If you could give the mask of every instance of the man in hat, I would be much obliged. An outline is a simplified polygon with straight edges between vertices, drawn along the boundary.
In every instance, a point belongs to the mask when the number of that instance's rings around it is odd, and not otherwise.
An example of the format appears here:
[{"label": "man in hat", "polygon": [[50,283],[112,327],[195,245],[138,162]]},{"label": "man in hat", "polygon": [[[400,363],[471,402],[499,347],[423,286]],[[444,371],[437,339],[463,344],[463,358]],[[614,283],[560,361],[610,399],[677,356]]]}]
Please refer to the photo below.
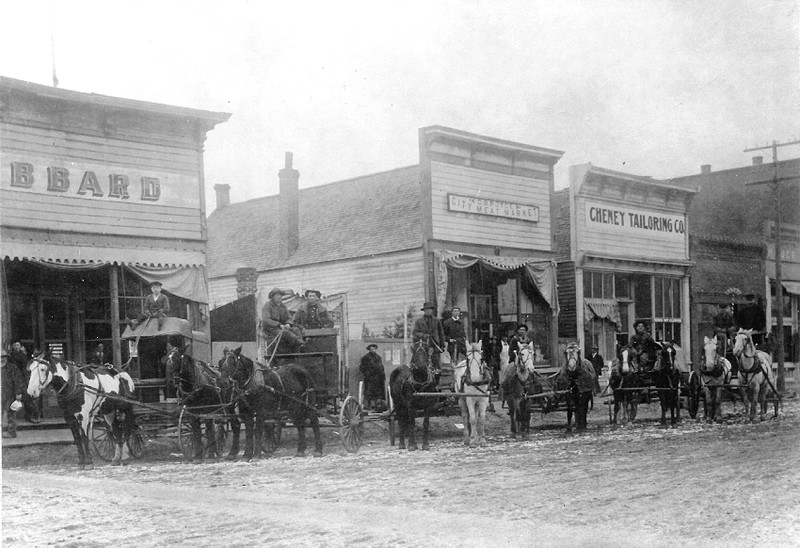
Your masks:
[{"label": "man in hat", "polygon": [[364,409],[371,409],[378,404],[383,402],[385,397],[385,372],[381,357],[377,352],[378,344],[371,343],[366,346],[367,353],[361,359],[359,369],[364,381]]},{"label": "man in hat", "polygon": [[516,363],[519,351],[524,346],[528,345],[531,341],[528,336],[528,326],[525,324],[519,324],[514,335],[513,335],[509,341],[509,363],[512,364]]},{"label": "man in hat", "polygon": [[2,422],[6,429],[3,433],[1,437],[15,438],[17,433],[16,410],[12,408],[12,404],[17,408],[21,407],[22,396],[25,389],[23,376],[15,363],[9,363],[9,355],[4,352],[2,358],[0,365],[2,369],[2,374],[0,379],[2,391],[1,406],[2,404]]},{"label": "man in hat", "polygon": [[[28,369],[28,365],[31,361],[26,348],[20,340],[16,340],[12,343],[8,358],[9,364],[19,370],[24,385],[28,383],[31,373]],[[43,405],[43,394],[36,398],[29,396],[25,390],[23,390],[22,401],[24,408],[24,412],[25,420],[35,424],[41,422],[42,409]]]},{"label": "man in hat", "polygon": [[302,331],[294,325],[288,310],[281,300],[286,292],[278,288],[273,288],[268,295],[268,301],[262,309],[261,321],[263,334],[266,340],[269,354],[275,353],[274,343],[279,345],[278,353],[293,353],[301,350],[305,342]]},{"label": "man in hat", "polygon": [[736,316],[736,322],[739,328],[750,330],[755,330],[752,336],[754,343],[759,344],[763,343],[763,334],[766,328],[766,316],[764,310],[756,303],[754,294],[746,294],[746,304],[741,306]]},{"label": "man in hat", "polygon": [[412,334],[412,343],[420,342],[424,345],[429,356],[431,364],[434,374],[439,374],[440,370],[440,353],[443,351],[445,338],[443,328],[439,319],[434,317],[435,305],[431,302],[426,301],[423,305],[422,310],[424,315],[415,321]]},{"label": "man in hat", "polygon": [[146,297],[145,304],[145,312],[129,322],[130,327],[135,330],[138,324],[151,318],[156,318],[158,322],[158,328],[160,331],[163,327],[164,321],[170,311],[170,305],[168,297],[162,293],[162,283],[158,281],[153,281],[150,285],[151,294]]},{"label": "man in hat", "polygon": [[634,351],[639,367],[643,368],[647,371],[651,370],[655,363],[657,358],[657,348],[655,342],[650,334],[644,321],[639,320],[634,323],[635,334],[630,338],[630,344]]},{"label": "man in hat", "polygon": [[453,364],[466,357],[466,335],[461,314],[461,309],[458,307],[453,307],[451,311],[451,316],[442,323],[443,330],[447,344],[447,348],[452,360]]},{"label": "man in hat", "polygon": [[305,296],[306,302],[301,305],[295,313],[294,320],[294,324],[301,329],[309,329],[332,328],[335,324],[330,318],[328,311],[319,301],[321,297],[321,291],[310,289],[305,291]]},{"label": "man in hat", "polygon": [[602,355],[599,354],[599,348],[597,344],[592,344],[588,359],[591,362],[595,372],[596,377],[595,380],[595,387],[596,393],[600,392],[599,378],[602,376],[602,369],[604,365],[604,361]]}]

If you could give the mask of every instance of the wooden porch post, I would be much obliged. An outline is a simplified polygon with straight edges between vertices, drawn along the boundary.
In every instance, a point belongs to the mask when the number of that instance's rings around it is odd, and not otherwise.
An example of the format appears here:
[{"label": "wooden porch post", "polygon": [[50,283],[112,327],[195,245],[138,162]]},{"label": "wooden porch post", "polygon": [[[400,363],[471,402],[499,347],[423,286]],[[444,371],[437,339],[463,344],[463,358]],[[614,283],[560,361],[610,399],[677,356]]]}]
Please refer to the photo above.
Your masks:
[{"label": "wooden porch post", "polygon": [[119,303],[118,278],[118,266],[113,264],[110,269],[109,284],[111,303],[111,326],[112,342],[113,364],[117,366],[122,366],[120,329],[120,320],[119,316],[120,312]]}]

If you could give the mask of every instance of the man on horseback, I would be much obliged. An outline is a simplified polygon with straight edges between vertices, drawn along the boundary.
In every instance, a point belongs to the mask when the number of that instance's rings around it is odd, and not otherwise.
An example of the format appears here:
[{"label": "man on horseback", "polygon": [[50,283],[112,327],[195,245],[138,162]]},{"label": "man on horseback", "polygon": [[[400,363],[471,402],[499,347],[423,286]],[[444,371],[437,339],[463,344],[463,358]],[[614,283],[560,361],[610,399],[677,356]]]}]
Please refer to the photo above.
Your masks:
[{"label": "man on horseback", "polygon": [[286,291],[274,287],[268,294],[268,302],[263,306],[261,319],[262,330],[271,353],[275,350],[273,346],[283,341],[290,352],[299,352],[305,343],[302,331],[293,325],[290,314],[281,300]]},{"label": "man on horseback", "polygon": [[433,316],[436,306],[431,302],[426,301],[421,309],[424,313],[423,317],[416,320],[413,328],[412,337],[412,343],[421,342],[426,350],[434,375],[439,375],[441,371],[440,364],[440,353],[443,351],[445,338],[443,327],[439,319]]}]

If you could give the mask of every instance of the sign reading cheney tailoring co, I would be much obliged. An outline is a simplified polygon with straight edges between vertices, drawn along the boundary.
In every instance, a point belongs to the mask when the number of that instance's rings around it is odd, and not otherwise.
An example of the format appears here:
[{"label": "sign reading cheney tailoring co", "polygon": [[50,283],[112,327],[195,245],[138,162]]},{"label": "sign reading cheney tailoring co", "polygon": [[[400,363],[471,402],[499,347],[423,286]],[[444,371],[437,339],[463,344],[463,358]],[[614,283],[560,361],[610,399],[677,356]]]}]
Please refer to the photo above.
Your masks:
[{"label": "sign reading cheney tailoring co", "polygon": [[448,209],[451,211],[463,212],[497,217],[501,217],[531,222],[539,222],[539,207],[530,205],[475,197],[464,196],[453,194],[448,194]]},{"label": "sign reading cheney tailoring co", "polygon": [[669,240],[684,241],[686,231],[686,220],[684,214],[666,213],[658,213],[641,209],[628,208],[587,201],[585,205],[586,217],[585,221],[587,231],[602,232],[621,234],[646,234],[662,240]]}]

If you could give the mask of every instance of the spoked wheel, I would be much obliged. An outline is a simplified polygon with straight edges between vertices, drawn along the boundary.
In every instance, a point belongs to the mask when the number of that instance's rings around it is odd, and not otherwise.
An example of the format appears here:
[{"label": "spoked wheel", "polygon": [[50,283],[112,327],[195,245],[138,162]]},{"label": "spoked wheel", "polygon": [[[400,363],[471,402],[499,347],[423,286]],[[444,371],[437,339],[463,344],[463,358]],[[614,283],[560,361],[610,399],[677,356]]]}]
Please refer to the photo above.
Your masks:
[{"label": "spoked wheel", "polygon": [[[207,459],[219,460],[225,456],[232,441],[232,435],[230,431],[229,417],[223,411],[211,414],[195,413],[190,409],[183,405],[178,422],[179,445],[185,459],[189,462]],[[192,423],[195,419],[200,421],[200,432],[199,439],[193,442],[192,429]]]},{"label": "spoked wheel", "polygon": [[131,458],[140,459],[143,455],[145,442],[142,429],[140,426],[136,426],[129,438],[127,444]]},{"label": "spoked wheel", "polygon": [[362,444],[363,434],[362,407],[353,396],[348,396],[345,400],[340,411],[339,424],[341,429],[340,434],[343,446],[349,453],[356,453]]},{"label": "spoked wheel", "polygon": [[114,458],[116,444],[111,426],[107,423],[102,415],[94,414],[90,422],[88,436],[91,442],[95,455],[104,461],[109,462]]},{"label": "spoked wheel", "polygon": [[263,452],[269,455],[275,452],[280,446],[283,424],[277,421],[273,424],[269,424],[265,425],[265,429],[262,446]]},{"label": "spoked wheel", "polygon": [[687,388],[687,405],[690,418],[695,419],[699,410],[700,390],[700,381],[697,374],[692,373],[690,376]]}]

